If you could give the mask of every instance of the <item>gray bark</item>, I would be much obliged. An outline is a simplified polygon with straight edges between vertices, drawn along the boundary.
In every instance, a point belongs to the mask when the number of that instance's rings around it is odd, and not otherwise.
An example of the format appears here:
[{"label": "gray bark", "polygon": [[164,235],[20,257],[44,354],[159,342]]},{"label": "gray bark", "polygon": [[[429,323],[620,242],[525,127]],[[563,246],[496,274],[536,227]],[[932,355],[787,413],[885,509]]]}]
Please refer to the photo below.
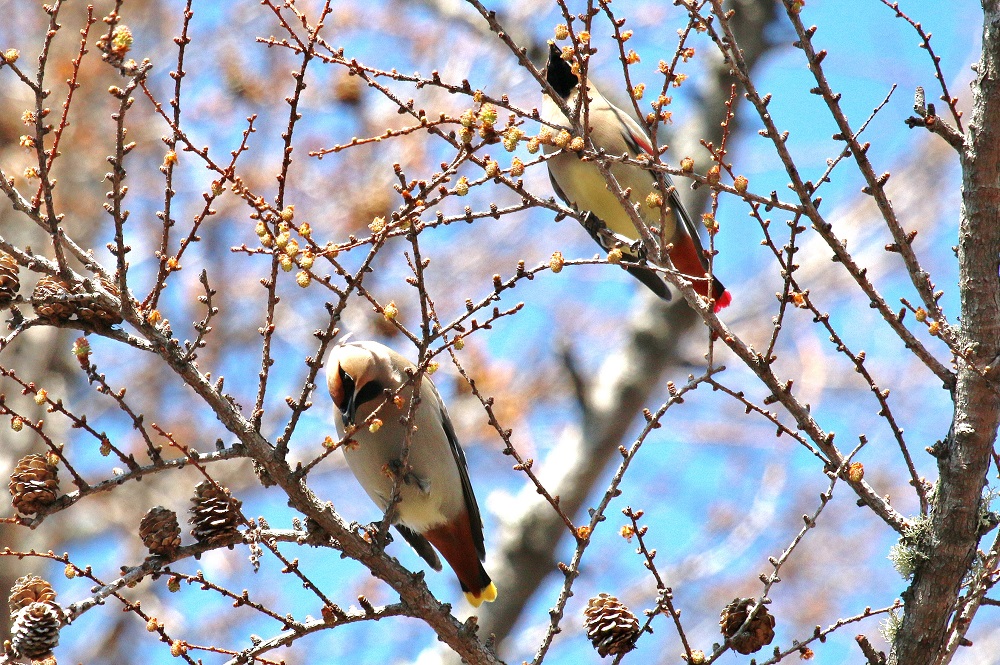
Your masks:
[{"label": "gray bark", "polygon": [[952,429],[939,459],[939,486],[932,516],[932,537],[926,562],[917,570],[909,588],[904,594],[905,616],[893,647],[897,662],[911,664],[942,662],[949,631],[949,620],[955,608],[962,581],[972,562],[981,536],[979,514],[982,493],[1000,417],[995,372],[982,373],[986,367],[995,367],[1000,350],[1000,261],[1000,106],[1000,6],[995,0],[982,2],[985,11],[982,54],[973,88],[974,102],[962,157],[963,181],[962,208],[959,232],[959,284],[961,292],[961,321],[960,344],[968,353],[967,361],[959,360]]}]

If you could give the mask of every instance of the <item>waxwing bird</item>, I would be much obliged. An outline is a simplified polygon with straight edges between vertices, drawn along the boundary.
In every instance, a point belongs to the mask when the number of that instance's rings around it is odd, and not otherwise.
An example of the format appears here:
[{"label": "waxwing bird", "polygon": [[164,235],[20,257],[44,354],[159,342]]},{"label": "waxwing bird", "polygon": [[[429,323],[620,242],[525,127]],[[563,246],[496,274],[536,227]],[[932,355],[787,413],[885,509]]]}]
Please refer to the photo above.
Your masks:
[{"label": "waxwing bird", "polygon": [[[401,535],[434,570],[440,571],[442,566],[435,549],[442,554],[455,572],[468,601],[476,607],[497,597],[497,590],[482,564],[485,554],[482,520],[470,481],[465,457],[442,399],[428,376],[422,376],[405,470],[402,461],[406,427],[399,421],[408,414],[413,392],[413,385],[405,386],[417,368],[410,361],[382,344],[368,341],[342,344],[334,348],[327,369],[327,384],[335,406],[334,420],[341,436],[356,425],[361,425],[381,407],[376,417],[381,422],[359,427],[351,436],[354,442],[343,447],[348,466],[371,499],[384,511],[388,508],[393,492],[394,478],[402,474],[398,489],[400,498],[394,524]],[[397,399],[386,402],[389,395],[396,395]]]},{"label": "waxwing bird", "polygon": [[[635,243],[639,235],[628,213],[610,190],[604,177],[593,161],[584,161],[578,153],[565,150],[547,160],[551,183],[558,197],[579,212],[590,213],[583,226],[606,251],[613,249],[616,243],[600,232],[600,221],[614,234],[629,243]],[[675,268],[690,280],[695,291],[704,297],[714,299],[716,313],[731,303],[731,295],[714,275],[709,286],[707,258],[701,244],[697,228],[682,205],[668,174],[662,174],[665,191],[660,194],[665,200],[662,241],[674,245],[668,254]],[[606,100],[592,83],[588,81],[590,138],[596,149],[614,157],[626,154],[635,160],[640,154],[652,155],[651,143],[647,135],[632,117]],[[656,180],[652,172],[635,165],[616,163],[608,166],[623,191],[631,188],[630,201],[639,203],[639,217],[650,227],[659,228],[661,224],[660,208],[645,205],[647,197],[655,191]],[[576,106],[580,87],[579,80],[555,43],[551,43],[546,72],[547,81],[572,113]],[[661,275],[650,269],[628,266],[627,270],[660,297],[669,301],[670,293]],[[542,121],[570,128],[571,123],[553,100],[547,95],[543,98]],[[640,259],[625,246],[622,253],[632,262]],[[546,142],[544,152],[551,155],[560,149]]]}]

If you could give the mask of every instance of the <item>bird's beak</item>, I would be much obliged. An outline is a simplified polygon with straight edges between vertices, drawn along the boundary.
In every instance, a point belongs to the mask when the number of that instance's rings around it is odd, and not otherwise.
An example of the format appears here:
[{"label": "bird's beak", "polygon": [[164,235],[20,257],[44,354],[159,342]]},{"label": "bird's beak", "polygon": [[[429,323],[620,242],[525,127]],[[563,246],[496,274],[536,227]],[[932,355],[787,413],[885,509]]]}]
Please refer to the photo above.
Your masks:
[{"label": "bird's beak", "polygon": [[347,427],[352,427],[355,425],[356,413],[356,391],[352,390],[345,401],[343,406],[340,409],[344,422]]}]

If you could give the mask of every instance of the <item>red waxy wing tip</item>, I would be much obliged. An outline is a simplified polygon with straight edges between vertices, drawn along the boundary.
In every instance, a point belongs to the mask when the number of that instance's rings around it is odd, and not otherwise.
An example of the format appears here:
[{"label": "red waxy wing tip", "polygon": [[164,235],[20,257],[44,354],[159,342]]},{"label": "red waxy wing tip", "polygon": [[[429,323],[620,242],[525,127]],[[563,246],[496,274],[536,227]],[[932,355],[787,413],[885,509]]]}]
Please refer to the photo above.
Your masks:
[{"label": "red waxy wing tip", "polygon": [[648,138],[640,133],[637,133],[629,129],[629,134],[646,154],[652,155],[653,150],[650,142]]},{"label": "red waxy wing tip", "polygon": [[732,297],[729,291],[727,290],[715,301],[714,312],[716,313],[720,312],[724,308],[730,305],[732,301]]}]

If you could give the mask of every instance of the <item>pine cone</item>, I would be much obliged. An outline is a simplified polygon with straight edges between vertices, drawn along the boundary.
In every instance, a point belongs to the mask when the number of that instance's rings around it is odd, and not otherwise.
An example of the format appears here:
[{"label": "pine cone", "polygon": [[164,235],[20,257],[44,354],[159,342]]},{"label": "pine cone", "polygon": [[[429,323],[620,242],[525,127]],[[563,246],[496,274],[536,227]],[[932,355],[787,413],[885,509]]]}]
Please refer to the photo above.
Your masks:
[{"label": "pine cone", "polygon": [[180,529],[176,513],[162,506],[157,506],[149,510],[140,521],[139,528],[139,534],[143,542],[153,555],[172,556],[181,544]]},{"label": "pine cone", "polygon": [[0,308],[7,308],[15,298],[20,287],[19,276],[19,266],[11,255],[0,250]]},{"label": "pine cone", "polygon": [[53,301],[54,298],[70,295],[70,291],[67,283],[57,277],[46,275],[39,280],[34,289],[31,298],[31,304],[37,316],[54,321],[70,321],[77,313],[77,302]]},{"label": "pine cone", "polygon": [[48,656],[59,641],[59,631],[64,621],[65,616],[61,608],[53,602],[34,602],[20,610],[17,614],[11,631],[12,635],[11,646],[21,657],[32,659],[40,659]]},{"label": "pine cone", "polygon": [[[34,289],[31,299],[32,306],[39,317],[55,321],[67,322],[76,319],[98,326],[104,327],[122,323],[122,318],[117,312],[106,309],[95,300],[90,299],[67,301],[56,299],[73,293],[67,283],[57,277],[46,275],[41,278]],[[112,282],[101,279],[101,286],[116,298],[120,296],[118,289]]]},{"label": "pine cone", "polygon": [[[80,319],[93,325],[100,327],[107,327],[122,323],[123,320],[119,313],[105,308],[96,301],[87,299],[78,303],[78,315]],[[100,281],[102,286],[108,293],[117,298],[121,298],[119,290],[115,284],[107,280],[101,279]]]},{"label": "pine cone", "polygon": [[601,593],[597,597],[591,598],[585,611],[586,619],[584,625],[587,635],[602,658],[607,656],[627,653],[633,649],[640,633],[639,623],[635,615],[616,598],[605,593]]},{"label": "pine cone", "polygon": [[58,488],[57,467],[49,462],[45,455],[30,454],[20,460],[10,478],[9,487],[14,508],[24,515],[31,515],[39,512],[45,507],[55,502],[58,494]]},{"label": "pine cone", "polygon": [[726,637],[733,649],[741,654],[746,655],[756,652],[772,642],[774,635],[775,618],[769,614],[765,605],[759,608],[744,632],[736,638],[732,639],[757,604],[756,600],[752,598],[736,598],[723,610],[720,620],[721,633]]},{"label": "pine cone", "polygon": [[238,511],[243,503],[230,496],[228,490],[220,488],[207,480],[196,486],[196,494],[192,499],[193,505],[190,510],[192,515],[188,522],[194,525],[191,534],[199,543],[220,544],[230,540],[238,534],[239,518]]},{"label": "pine cone", "polygon": [[37,576],[27,575],[18,578],[11,589],[9,600],[9,609],[12,622],[20,610],[33,603],[54,601],[56,593],[47,581]]}]

